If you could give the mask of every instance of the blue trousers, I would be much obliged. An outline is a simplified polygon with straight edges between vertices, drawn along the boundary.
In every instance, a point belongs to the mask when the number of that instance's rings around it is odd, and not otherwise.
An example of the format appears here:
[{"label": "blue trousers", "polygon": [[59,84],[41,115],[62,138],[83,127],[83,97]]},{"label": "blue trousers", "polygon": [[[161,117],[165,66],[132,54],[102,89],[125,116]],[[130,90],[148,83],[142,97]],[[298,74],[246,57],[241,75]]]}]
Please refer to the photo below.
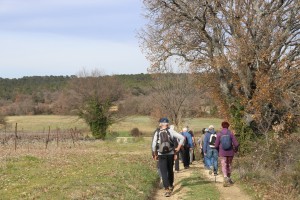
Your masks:
[{"label": "blue trousers", "polygon": [[214,173],[217,173],[218,171],[218,151],[215,149],[211,149],[207,151],[206,155],[207,159],[207,163],[209,167],[213,167],[214,171]]}]

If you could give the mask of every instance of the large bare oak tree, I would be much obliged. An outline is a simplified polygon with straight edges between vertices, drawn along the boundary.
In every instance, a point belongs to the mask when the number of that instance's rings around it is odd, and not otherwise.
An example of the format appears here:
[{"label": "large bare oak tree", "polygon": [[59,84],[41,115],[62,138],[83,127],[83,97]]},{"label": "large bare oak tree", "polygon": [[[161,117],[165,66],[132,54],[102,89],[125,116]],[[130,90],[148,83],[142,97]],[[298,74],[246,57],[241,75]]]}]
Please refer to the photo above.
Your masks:
[{"label": "large bare oak tree", "polygon": [[141,44],[146,52],[148,58],[152,63],[150,70],[163,71],[166,64],[171,57],[180,57],[183,64],[188,65],[193,72],[207,73],[211,76],[216,100],[221,101],[222,113],[231,119],[235,119],[235,126],[251,126],[252,130],[258,131],[257,127],[264,126],[264,122],[258,126],[259,119],[267,113],[269,117],[266,123],[269,127],[269,120],[274,124],[284,124],[283,131],[291,131],[299,122],[299,107],[300,99],[299,52],[300,4],[298,0],[165,0],[144,0],[144,5],[147,11],[146,16],[149,20],[147,26],[140,33]]}]

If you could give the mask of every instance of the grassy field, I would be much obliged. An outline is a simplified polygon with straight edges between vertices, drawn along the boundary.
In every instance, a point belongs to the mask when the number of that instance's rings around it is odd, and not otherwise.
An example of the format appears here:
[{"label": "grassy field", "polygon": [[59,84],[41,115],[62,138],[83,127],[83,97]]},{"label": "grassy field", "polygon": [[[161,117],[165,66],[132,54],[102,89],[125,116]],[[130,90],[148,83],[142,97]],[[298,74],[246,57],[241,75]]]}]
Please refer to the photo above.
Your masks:
[{"label": "grassy field", "polygon": [[1,146],[0,185],[0,193],[1,199],[147,199],[151,194],[157,182],[157,176],[155,168],[155,163],[151,160],[149,150],[144,148],[146,141],[141,141],[128,144],[116,144],[110,141],[84,141],[86,142],[76,143],[76,146],[66,143],[60,144],[59,149],[52,145],[46,151],[43,144],[35,143],[28,150],[27,146],[20,147],[15,151]]},{"label": "grassy field", "polygon": [[[26,132],[40,132],[47,131],[49,127],[53,130],[58,128],[62,130],[66,130],[72,128],[76,128],[84,132],[88,132],[89,128],[85,122],[81,119],[76,116],[69,116],[47,115],[41,115],[37,116],[13,116],[7,117],[10,129],[14,131],[15,124],[18,123],[18,130]],[[130,132],[133,128],[137,128],[146,136],[150,136],[153,132],[157,126],[157,120],[154,120],[147,116],[131,116],[123,119],[114,124],[109,128],[109,132],[116,132],[120,136],[129,136]],[[189,126],[193,131],[200,132],[202,128],[208,127],[210,124],[214,125],[216,129],[219,129],[222,120],[215,118],[195,118],[191,119],[186,119],[184,124]]]},{"label": "grassy field", "polygon": [[71,116],[49,115],[34,115],[32,116],[11,116],[7,117],[7,121],[9,125],[9,128],[14,130],[14,129],[16,122],[18,126],[18,130],[22,130],[26,132],[41,132],[45,130],[48,130],[49,126],[53,129],[59,128],[63,130],[69,129],[71,128],[75,128],[75,127],[82,130],[88,130],[88,127],[86,123],[81,119],[80,119],[76,116]]},{"label": "grassy field", "polygon": [[[117,143],[113,141],[85,141],[79,142],[74,146],[68,142],[62,143],[57,148],[55,144],[51,144],[48,149],[44,149],[44,145],[39,143],[33,143],[29,149],[26,145],[20,147],[15,151],[2,145],[0,149],[0,193],[1,199],[127,199],[131,200],[140,199],[152,199],[153,192],[157,189],[158,177],[156,170],[156,163],[152,159],[148,148],[151,140],[141,139],[130,143]],[[196,169],[192,176],[182,180],[182,186],[187,188],[190,192],[183,199],[218,199],[218,193],[213,183],[206,182]]]},{"label": "grassy field", "polygon": [[[158,180],[155,163],[151,158],[150,149],[150,139],[144,138],[141,139],[118,143],[114,140],[100,141],[83,141],[79,140],[74,143],[70,140],[62,141],[58,143],[54,141],[50,141],[46,150],[44,141],[31,142],[26,140],[23,142],[18,142],[18,146],[16,150],[14,148],[14,143],[11,138],[7,143],[0,144],[0,193],[1,199],[151,199],[151,196],[156,188]],[[87,130],[88,128],[84,122],[73,116],[15,116],[13,117],[8,117],[8,122],[12,124],[18,123],[18,127],[27,132],[34,131],[39,131],[49,126],[64,129],[75,127]],[[137,127],[142,131],[151,131],[157,124],[147,117],[140,116],[138,117],[130,117],[121,122],[112,126],[113,131],[128,133],[132,128]],[[201,196],[201,193],[208,191],[215,191],[214,187],[207,184],[203,184],[196,173],[195,176],[182,181],[184,186],[196,191],[195,195]],[[210,123],[210,120],[200,119],[198,120],[191,120],[190,126],[199,127]],[[215,125],[220,121],[213,118],[211,123]],[[193,196],[186,196],[187,200]],[[213,196],[208,196],[207,200]],[[202,191],[197,193],[197,190]]]}]

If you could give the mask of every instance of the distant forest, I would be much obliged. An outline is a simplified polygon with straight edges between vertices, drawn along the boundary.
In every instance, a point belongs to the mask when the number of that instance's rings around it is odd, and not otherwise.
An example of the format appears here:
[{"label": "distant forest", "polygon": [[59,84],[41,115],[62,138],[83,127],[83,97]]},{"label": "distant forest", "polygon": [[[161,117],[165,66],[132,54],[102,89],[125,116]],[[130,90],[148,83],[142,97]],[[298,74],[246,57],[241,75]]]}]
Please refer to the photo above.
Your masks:
[{"label": "distant forest", "polygon": [[[1,115],[29,115],[52,114],[69,115],[76,114],[76,97],[80,94],[76,94],[69,91],[73,90],[70,85],[71,81],[77,78],[76,76],[32,76],[15,79],[0,78],[0,107]],[[132,115],[132,114],[151,115],[155,110],[150,106],[153,101],[152,99],[154,94],[153,85],[153,75],[149,74],[133,74],[131,75],[115,75],[111,76],[118,82],[121,88],[117,93],[122,93],[122,98],[118,98],[118,100],[115,104],[123,114]],[[186,115],[191,116],[201,116],[210,114],[213,115],[216,109],[208,95],[200,94],[194,95],[192,99],[188,100],[185,109]],[[109,76],[105,76],[101,78],[107,78]],[[106,88],[110,86],[102,86]]]}]

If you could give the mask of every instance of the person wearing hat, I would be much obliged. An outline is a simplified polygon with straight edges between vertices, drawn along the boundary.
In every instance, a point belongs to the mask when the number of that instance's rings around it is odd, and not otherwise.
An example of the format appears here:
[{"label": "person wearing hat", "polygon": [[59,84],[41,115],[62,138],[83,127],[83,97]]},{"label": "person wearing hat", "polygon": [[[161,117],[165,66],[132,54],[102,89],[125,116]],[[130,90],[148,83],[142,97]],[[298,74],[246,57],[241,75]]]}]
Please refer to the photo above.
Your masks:
[{"label": "person wearing hat", "polygon": [[218,152],[216,148],[215,147],[215,143],[217,136],[216,131],[215,133],[214,126],[212,125],[210,125],[205,136],[203,146],[204,155],[207,157],[207,164],[209,168],[209,174],[210,174],[214,173],[215,177],[218,173]]},{"label": "person wearing hat", "polygon": [[[173,189],[174,177],[173,167],[174,165],[174,153],[180,152],[179,151],[184,142],[184,138],[181,134],[177,133],[174,129],[170,129],[168,126],[170,121],[166,118],[161,118],[159,121],[159,127],[160,128],[155,131],[152,143],[152,151],[155,152],[153,159],[156,160],[158,159],[159,166],[162,177],[163,183],[163,185],[165,189],[165,195],[166,197],[170,197]],[[179,139],[178,145],[175,149],[174,143],[175,139]]]},{"label": "person wearing hat", "polygon": [[[221,123],[222,129],[217,135],[216,141],[215,143],[215,147],[219,149],[219,157],[221,158],[222,172],[224,177],[224,181],[223,185],[224,187],[228,187],[229,185],[233,184],[233,182],[231,178],[231,174],[232,172],[231,168],[234,155],[238,150],[239,144],[236,138],[233,133],[229,130],[229,126],[230,126],[228,122],[225,121]],[[230,143],[229,148],[222,146],[224,145]]]}]

